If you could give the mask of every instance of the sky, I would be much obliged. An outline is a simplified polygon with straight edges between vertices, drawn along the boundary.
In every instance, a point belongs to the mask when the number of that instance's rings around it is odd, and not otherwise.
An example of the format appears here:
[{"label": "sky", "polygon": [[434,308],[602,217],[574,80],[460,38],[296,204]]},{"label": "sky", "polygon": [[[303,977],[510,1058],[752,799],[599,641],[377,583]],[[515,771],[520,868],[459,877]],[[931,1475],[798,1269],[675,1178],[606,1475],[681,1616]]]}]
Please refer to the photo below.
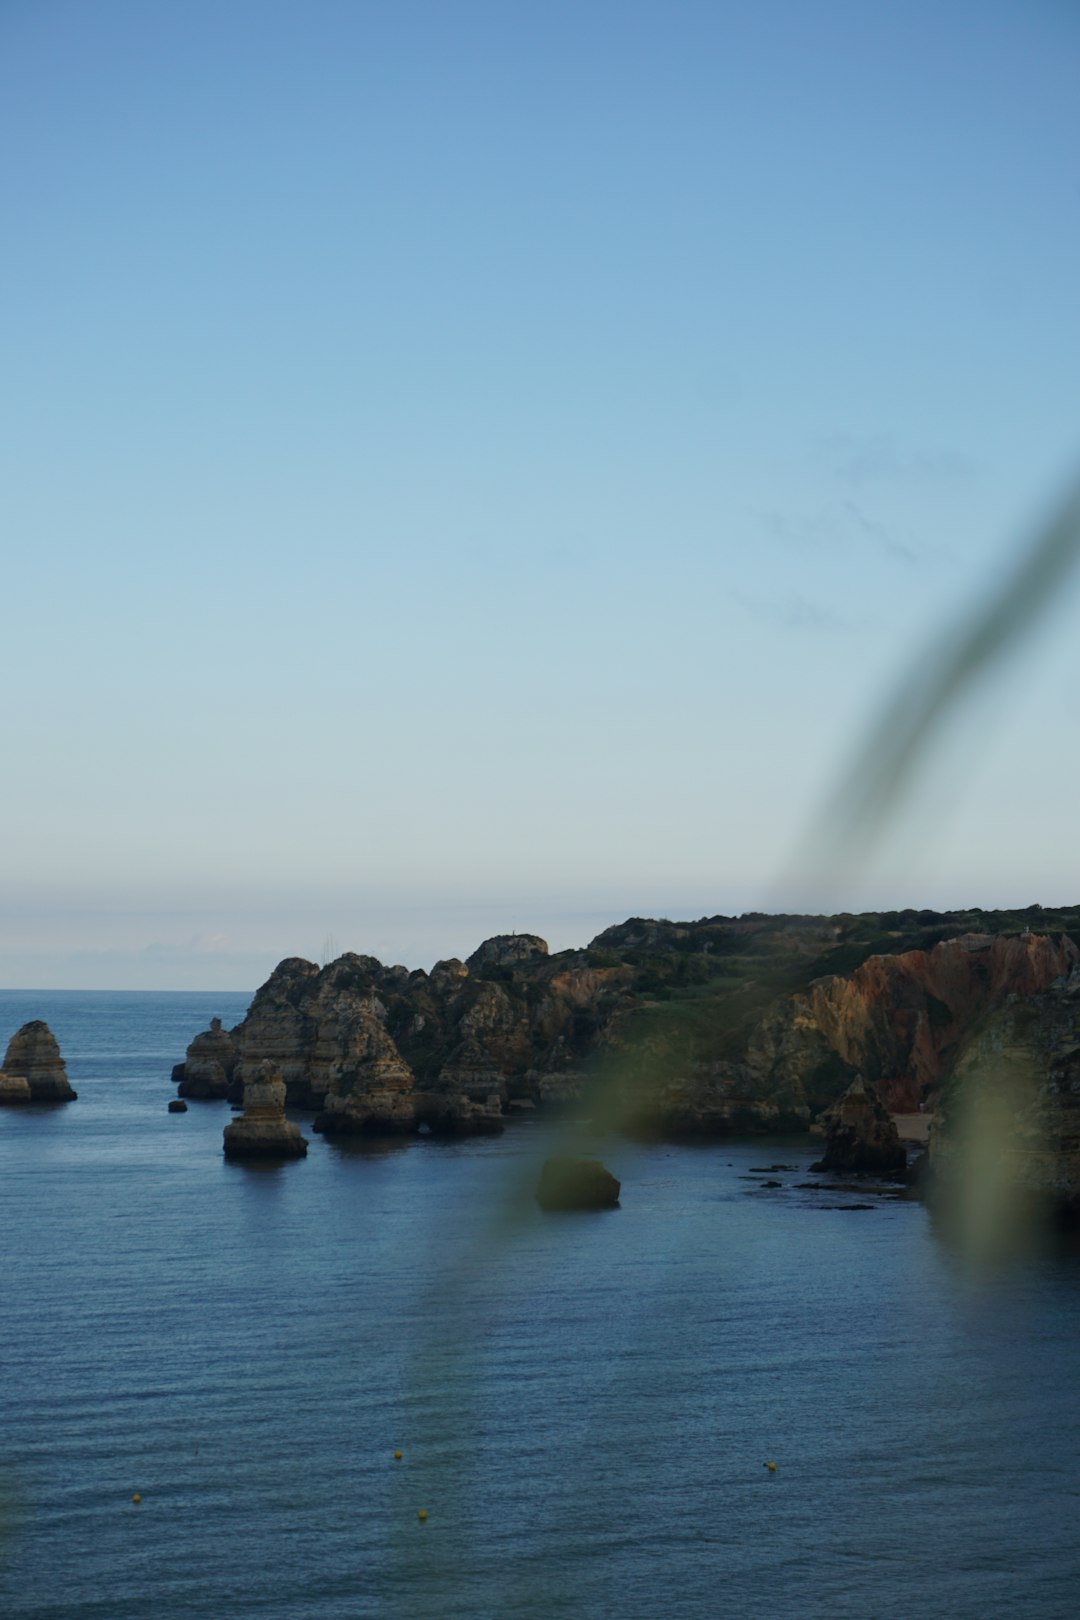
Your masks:
[{"label": "sky", "polygon": [[18,987],[251,989],[285,956],[361,951],[420,967],[510,929],[576,946],[625,916],[1076,902],[1080,723],[1075,584],[945,734],[897,828],[839,882],[789,858],[897,683],[993,587],[1080,463],[1080,8],[1069,0],[932,0],[575,1],[367,0],[0,0],[0,400],[5,686],[0,983]]}]

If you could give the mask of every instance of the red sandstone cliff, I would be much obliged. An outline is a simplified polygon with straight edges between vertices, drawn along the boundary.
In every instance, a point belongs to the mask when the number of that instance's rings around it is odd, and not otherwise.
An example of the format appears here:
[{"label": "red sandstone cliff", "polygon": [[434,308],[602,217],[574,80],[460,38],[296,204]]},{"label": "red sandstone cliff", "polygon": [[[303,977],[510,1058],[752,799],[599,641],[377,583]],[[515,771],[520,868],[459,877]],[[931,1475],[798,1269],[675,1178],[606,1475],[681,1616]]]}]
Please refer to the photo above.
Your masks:
[{"label": "red sandstone cliff", "polygon": [[882,1101],[894,1112],[913,1111],[932,1097],[970,1030],[986,1014],[1012,994],[1027,998],[1044,991],[1058,978],[1070,972],[1080,955],[1068,936],[1025,935],[1010,937],[971,934],[939,944],[931,952],[914,951],[894,956],[872,956],[850,975],[819,980],[767,1018],[751,1046],[749,1060],[753,1068],[766,1070],[774,1082],[803,1083],[812,1110],[828,1099],[816,1093],[836,1089],[837,1063],[873,1082]]}]

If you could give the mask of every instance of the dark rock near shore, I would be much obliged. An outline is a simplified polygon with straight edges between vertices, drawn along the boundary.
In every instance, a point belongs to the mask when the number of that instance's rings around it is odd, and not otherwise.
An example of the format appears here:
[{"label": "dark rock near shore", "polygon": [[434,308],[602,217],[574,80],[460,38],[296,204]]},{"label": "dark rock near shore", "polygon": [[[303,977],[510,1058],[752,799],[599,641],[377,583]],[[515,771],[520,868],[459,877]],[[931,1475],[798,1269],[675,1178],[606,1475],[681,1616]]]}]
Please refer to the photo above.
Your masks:
[{"label": "dark rock near shore", "polygon": [[621,1184],[598,1160],[556,1157],[545,1161],[536,1191],[537,1202],[543,1210],[584,1210],[613,1208],[619,1204]]},{"label": "dark rock near shore", "polygon": [[0,1078],[0,1102],[64,1102],[78,1099],[70,1084],[57,1041],[46,1023],[41,1020],[33,1020],[22,1026],[9,1041]]},{"label": "dark rock near shore", "polygon": [[859,1076],[840,1099],[823,1117],[826,1134],[826,1148],[822,1159],[811,1166],[812,1170],[848,1174],[897,1176],[903,1173],[906,1162],[906,1150],[900,1141],[895,1123],[872,1089]]},{"label": "dark rock near shore", "polygon": [[188,1104],[180,1098],[174,1098],[169,1101],[168,1106],[168,1112],[174,1114],[184,1113],[188,1111]]}]

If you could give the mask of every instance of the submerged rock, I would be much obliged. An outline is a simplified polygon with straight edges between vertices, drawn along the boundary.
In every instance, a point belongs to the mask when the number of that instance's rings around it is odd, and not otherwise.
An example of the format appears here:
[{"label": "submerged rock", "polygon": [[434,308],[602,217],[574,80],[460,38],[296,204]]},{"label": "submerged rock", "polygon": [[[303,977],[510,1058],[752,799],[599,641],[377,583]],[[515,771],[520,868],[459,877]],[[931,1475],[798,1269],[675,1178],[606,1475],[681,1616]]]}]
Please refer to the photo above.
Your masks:
[{"label": "submerged rock", "polygon": [[597,1159],[573,1159],[566,1156],[548,1159],[543,1166],[536,1192],[537,1201],[543,1210],[578,1210],[612,1208],[619,1204],[621,1184]]},{"label": "submerged rock", "polygon": [[856,1174],[901,1175],[906,1163],[906,1151],[900,1140],[895,1124],[876,1093],[858,1076],[841,1098],[823,1117],[826,1134],[826,1148],[822,1159],[812,1166],[812,1170]]},{"label": "submerged rock", "polygon": [[[57,1041],[46,1023],[41,1020],[33,1020],[23,1025],[9,1041],[3,1065],[4,1082],[0,1089],[0,1101],[54,1102],[76,1100],[77,1094],[70,1084]],[[25,1081],[25,1092],[19,1082]]]},{"label": "submerged rock", "polygon": [[244,1114],[225,1127],[223,1148],[227,1159],[291,1160],[305,1156],[309,1145],[299,1127],[285,1116],[286,1087],[283,1080],[268,1062],[262,1062],[257,1074],[247,1080],[244,1089]]}]

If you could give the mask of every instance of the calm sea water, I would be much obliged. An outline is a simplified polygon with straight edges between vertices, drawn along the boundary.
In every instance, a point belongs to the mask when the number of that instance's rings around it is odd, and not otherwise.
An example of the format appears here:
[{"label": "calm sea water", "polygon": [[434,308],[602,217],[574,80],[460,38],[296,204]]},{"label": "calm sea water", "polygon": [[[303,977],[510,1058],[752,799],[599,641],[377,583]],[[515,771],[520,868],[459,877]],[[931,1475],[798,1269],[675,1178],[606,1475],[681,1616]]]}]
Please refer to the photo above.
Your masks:
[{"label": "calm sea water", "polygon": [[0,993],[0,1036],[41,1015],[59,1035],[79,1102],[0,1112],[0,1212],[5,1247],[0,1325],[0,1613],[12,1620],[353,1620],[357,1617],[706,1617],[760,1613],[799,1616],[1072,1616],[1078,1607],[1080,1470],[1080,1260],[1064,1255],[976,1281],[951,1256],[918,1205],[822,1210],[783,1173],[781,1190],[762,1190],[751,1166],[810,1163],[808,1142],[602,1150],[625,1186],[619,1211],[543,1218],[527,1197],[508,1209],[508,1188],[529,1190],[552,1129],[527,1123],[500,1139],[352,1152],[314,1137],[306,1162],[265,1170],[225,1164],[220,1149],[227,1104],[192,1104],[186,1116],[167,1115],[170,1066],[214,1013],[235,1022],[246,996]]}]

